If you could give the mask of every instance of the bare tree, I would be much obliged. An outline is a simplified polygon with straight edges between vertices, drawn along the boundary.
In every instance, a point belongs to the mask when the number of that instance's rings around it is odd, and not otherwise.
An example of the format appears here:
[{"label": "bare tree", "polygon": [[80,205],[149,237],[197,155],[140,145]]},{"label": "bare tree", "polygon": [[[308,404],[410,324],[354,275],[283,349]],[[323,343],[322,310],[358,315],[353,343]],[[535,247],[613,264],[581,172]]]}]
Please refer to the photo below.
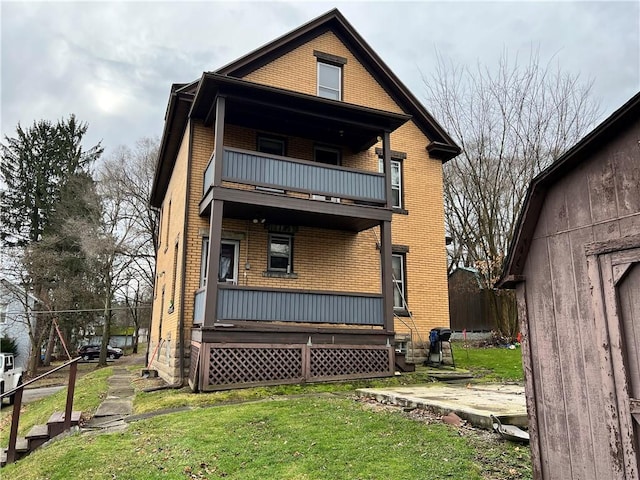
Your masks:
[{"label": "bare tree", "polygon": [[144,317],[137,312],[149,306],[142,303],[149,300],[147,292],[152,291],[155,271],[155,251],[157,244],[157,213],[149,208],[149,201],[158,148],[157,140],[141,139],[133,151],[126,147],[121,147],[109,158],[105,160],[98,174],[98,192],[102,200],[103,216],[100,225],[89,226],[93,233],[86,236],[84,248],[97,262],[104,293],[104,321],[101,353],[98,364],[105,364],[113,314],[112,305],[117,297],[126,304],[129,310],[136,309],[136,313],[133,317],[136,335]]},{"label": "bare tree", "polygon": [[104,161],[102,181],[110,183],[123,194],[123,215],[127,216],[131,222],[132,234],[136,240],[136,246],[131,252],[133,259],[132,268],[135,268],[148,288],[153,288],[155,269],[155,254],[158,244],[158,225],[159,217],[158,212],[150,207],[150,199],[155,170],[159,149],[159,139],[144,137],[139,140],[133,149],[125,146],[120,146],[113,155]]},{"label": "bare tree", "polygon": [[[582,82],[579,76],[566,73],[550,62],[542,64],[537,51],[532,51],[526,62],[521,63],[517,55],[512,61],[505,50],[495,70],[481,65],[471,68],[447,62],[439,55],[436,67],[430,76],[423,76],[429,109],[463,148],[462,155],[444,165],[444,191],[446,228],[453,241],[448,251],[450,271],[460,265],[477,267],[486,288],[491,289],[500,275],[520,209],[531,179],[591,129],[600,115],[598,104],[591,99],[592,81]],[[499,312],[504,309],[497,304],[495,313],[510,325],[505,327],[513,332],[515,312]]]}]

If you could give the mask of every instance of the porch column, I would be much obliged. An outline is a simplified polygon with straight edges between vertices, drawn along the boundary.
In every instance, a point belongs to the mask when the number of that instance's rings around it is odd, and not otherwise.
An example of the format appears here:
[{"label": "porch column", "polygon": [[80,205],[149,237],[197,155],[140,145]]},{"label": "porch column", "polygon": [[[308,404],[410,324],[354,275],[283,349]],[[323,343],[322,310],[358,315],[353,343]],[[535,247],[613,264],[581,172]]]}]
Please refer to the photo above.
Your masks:
[{"label": "porch column", "polygon": [[223,211],[223,201],[213,199],[211,206],[209,238],[209,246],[207,272],[207,279],[205,305],[205,313],[203,326],[210,326],[217,321],[217,300],[218,292],[219,262],[221,246],[222,221]]},{"label": "porch column", "polygon": [[[385,329],[391,331],[394,329],[393,313],[393,289],[392,266],[392,245],[391,222],[386,221],[380,223],[381,261],[381,277],[383,301],[383,311],[384,325]],[[385,176],[385,188],[386,208],[392,209],[391,157],[390,138],[390,132],[386,131],[383,134],[382,148],[383,150],[383,168]]]},{"label": "porch column", "polygon": [[385,176],[385,186],[386,208],[392,208],[392,193],[391,170],[391,159],[390,136],[390,132],[386,131],[383,134],[383,142],[382,146],[383,154],[383,169]]},{"label": "porch column", "polygon": [[214,165],[213,186],[216,187],[221,185],[223,159],[224,155],[224,128],[225,122],[226,100],[224,96],[219,95],[216,97],[215,112],[214,141]]},{"label": "porch column", "polygon": [[392,264],[392,248],[391,225],[391,221],[385,221],[380,223],[381,259],[381,272],[383,303],[383,310],[384,326],[385,330],[394,331],[394,325],[393,310],[394,306],[393,293]]},{"label": "porch column", "polygon": [[[209,246],[207,272],[207,280],[205,304],[205,315],[203,326],[211,326],[217,321],[217,305],[220,252],[224,201],[212,200],[210,214]],[[224,96],[216,96],[215,103],[214,150],[214,164],[213,187],[219,187],[221,184],[224,149],[224,131],[226,102]]]}]

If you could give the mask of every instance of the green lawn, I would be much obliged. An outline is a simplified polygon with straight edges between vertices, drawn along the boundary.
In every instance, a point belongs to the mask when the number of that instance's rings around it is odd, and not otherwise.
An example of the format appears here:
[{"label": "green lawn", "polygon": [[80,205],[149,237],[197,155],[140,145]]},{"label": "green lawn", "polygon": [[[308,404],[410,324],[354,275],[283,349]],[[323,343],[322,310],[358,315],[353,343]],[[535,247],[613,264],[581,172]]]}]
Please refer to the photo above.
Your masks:
[{"label": "green lawn", "polygon": [[466,348],[463,342],[453,342],[452,345],[456,367],[469,370],[479,381],[488,382],[523,382],[522,354],[520,348],[512,350],[506,348],[492,347],[470,347]]},{"label": "green lawn", "polygon": [[[132,423],[124,433],[73,435],[59,440],[0,471],[1,478],[42,479],[106,478],[131,479],[198,479],[226,477],[240,479],[496,479],[531,479],[531,462],[528,448],[506,443],[489,433],[450,427],[439,422],[430,424],[417,421],[399,409],[393,412],[373,410],[348,396],[357,388],[429,383],[427,368],[419,367],[416,372],[392,378],[320,384],[275,386],[194,395],[187,389],[136,393],[135,402],[136,414],[188,405],[192,410],[158,416]],[[496,348],[466,348],[460,341],[453,344],[456,366],[472,371],[479,381],[522,381],[521,351]],[[75,408],[92,414],[105,396],[111,367],[89,373],[77,382]],[[52,411],[63,409],[66,389],[58,394],[25,407],[20,429],[23,435],[33,424],[44,423]],[[0,439],[6,446],[9,429],[3,427]],[[2,425],[8,425],[6,417],[9,409],[5,407]],[[247,402],[231,405],[221,405],[227,402]]]},{"label": "green lawn", "polygon": [[[113,478],[124,479],[201,479],[205,478],[254,479],[434,479],[531,478],[527,450],[495,441],[491,443],[460,435],[456,429],[442,424],[427,425],[410,419],[400,413],[378,412],[347,398],[307,397],[201,409],[161,416],[131,424],[126,433],[70,436],[55,443],[2,470],[6,478],[37,479]],[[510,464],[498,471],[494,462],[505,456]]]},{"label": "green lawn", "polygon": [[[84,416],[92,415],[105,397],[108,389],[107,380],[112,373],[112,367],[107,367],[88,373],[77,380],[75,389],[73,411],[83,411]],[[35,424],[45,424],[54,411],[64,411],[66,403],[67,387],[54,394],[41,400],[23,405],[19,426],[19,435],[24,436]],[[8,445],[11,413],[13,408],[4,404],[0,418],[0,445],[4,446]]]}]

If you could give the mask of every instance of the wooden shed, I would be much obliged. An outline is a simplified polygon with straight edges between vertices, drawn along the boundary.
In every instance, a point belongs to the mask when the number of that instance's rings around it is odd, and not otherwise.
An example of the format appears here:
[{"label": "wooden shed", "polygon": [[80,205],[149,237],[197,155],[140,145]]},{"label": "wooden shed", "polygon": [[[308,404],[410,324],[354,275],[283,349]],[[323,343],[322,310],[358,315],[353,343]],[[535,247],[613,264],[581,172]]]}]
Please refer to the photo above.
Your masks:
[{"label": "wooden shed", "polygon": [[499,286],[516,289],[523,340],[523,356],[534,475],[535,479],[638,479],[640,451],[640,92],[631,99],[532,181]]}]

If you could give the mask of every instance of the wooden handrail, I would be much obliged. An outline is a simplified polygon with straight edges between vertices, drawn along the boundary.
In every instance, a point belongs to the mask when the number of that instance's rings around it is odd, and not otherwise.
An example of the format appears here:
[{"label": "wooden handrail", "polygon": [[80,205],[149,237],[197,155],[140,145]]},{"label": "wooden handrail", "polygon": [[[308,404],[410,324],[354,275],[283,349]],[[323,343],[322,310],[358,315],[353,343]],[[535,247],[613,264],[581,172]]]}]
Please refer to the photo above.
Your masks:
[{"label": "wooden handrail", "polygon": [[7,464],[15,462],[16,457],[16,447],[19,419],[22,401],[23,392],[26,387],[42,379],[43,378],[68,366],[70,367],[68,387],[63,428],[65,431],[70,428],[77,370],[77,364],[82,357],[77,357],[33,379],[26,382],[11,390],[0,395],[0,401],[7,396],[14,395],[14,400],[12,416],[11,427],[7,452]]}]

